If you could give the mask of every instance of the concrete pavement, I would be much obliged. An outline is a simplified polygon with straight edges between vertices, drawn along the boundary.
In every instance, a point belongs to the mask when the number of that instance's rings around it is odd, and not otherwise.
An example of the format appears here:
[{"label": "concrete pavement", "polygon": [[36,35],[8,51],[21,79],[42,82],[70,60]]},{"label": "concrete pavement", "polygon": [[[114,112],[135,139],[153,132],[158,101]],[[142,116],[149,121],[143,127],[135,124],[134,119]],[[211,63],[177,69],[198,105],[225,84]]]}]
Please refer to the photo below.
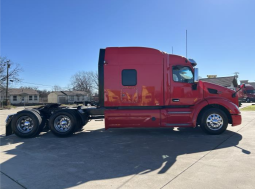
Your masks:
[{"label": "concrete pavement", "polygon": [[[254,188],[255,184],[254,176],[255,174],[255,137],[255,112],[242,112],[243,118],[243,122],[241,126],[233,127],[229,126],[227,131],[221,135],[213,136],[204,134],[199,128],[193,129],[189,128],[183,129],[112,129],[105,131],[103,128],[103,122],[97,121],[92,121],[86,126],[84,131],[76,134],[68,138],[57,138],[51,133],[43,133],[36,138],[26,139],[19,138],[13,135],[7,137],[1,136],[1,188],[99,188],[219,188]],[[1,132],[4,131],[4,127],[1,116]]]}]

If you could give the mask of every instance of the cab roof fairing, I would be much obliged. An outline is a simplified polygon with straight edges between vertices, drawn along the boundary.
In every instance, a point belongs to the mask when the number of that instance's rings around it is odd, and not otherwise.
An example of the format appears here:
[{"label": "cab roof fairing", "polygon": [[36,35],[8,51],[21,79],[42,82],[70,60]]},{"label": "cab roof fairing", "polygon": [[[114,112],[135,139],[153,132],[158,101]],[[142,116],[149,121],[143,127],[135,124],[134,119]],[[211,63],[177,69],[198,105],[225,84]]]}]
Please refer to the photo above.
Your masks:
[{"label": "cab roof fairing", "polygon": [[195,67],[197,64],[195,60],[193,59],[188,59],[192,66]]}]

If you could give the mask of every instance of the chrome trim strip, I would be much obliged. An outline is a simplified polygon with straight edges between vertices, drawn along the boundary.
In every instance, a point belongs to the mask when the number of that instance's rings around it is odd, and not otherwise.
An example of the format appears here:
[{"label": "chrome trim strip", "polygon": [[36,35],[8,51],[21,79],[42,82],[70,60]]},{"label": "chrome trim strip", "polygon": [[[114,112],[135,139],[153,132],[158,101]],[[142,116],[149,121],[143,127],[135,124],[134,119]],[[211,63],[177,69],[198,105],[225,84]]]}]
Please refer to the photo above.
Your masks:
[{"label": "chrome trim strip", "polygon": [[168,114],[188,114],[192,112],[170,112],[172,111],[168,112]]},{"label": "chrome trim strip", "polygon": [[177,126],[175,127],[182,126],[191,126],[191,124],[166,124],[166,126]]}]

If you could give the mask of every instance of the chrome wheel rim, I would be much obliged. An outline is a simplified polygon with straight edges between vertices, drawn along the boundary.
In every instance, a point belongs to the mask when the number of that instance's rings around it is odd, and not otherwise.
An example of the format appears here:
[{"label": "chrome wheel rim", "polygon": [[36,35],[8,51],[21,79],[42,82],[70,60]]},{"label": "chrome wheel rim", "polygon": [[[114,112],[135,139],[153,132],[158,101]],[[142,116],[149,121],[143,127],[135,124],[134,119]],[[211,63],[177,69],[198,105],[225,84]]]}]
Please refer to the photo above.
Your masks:
[{"label": "chrome wheel rim", "polygon": [[31,117],[27,116],[24,116],[20,117],[17,121],[17,127],[18,131],[21,131],[19,132],[26,134],[24,133],[28,133],[31,132],[34,126],[34,123]]},{"label": "chrome wheel rim", "polygon": [[209,129],[210,128],[212,130],[217,130],[221,129],[223,125],[223,121],[222,117],[218,114],[210,114],[207,118],[206,123]]},{"label": "chrome wheel rim", "polygon": [[54,127],[57,131],[62,132],[66,132],[70,130],[71,126],[71,119],[67,116],[63,115],[59,115],[59,116],[55,118],[54,123]]}]

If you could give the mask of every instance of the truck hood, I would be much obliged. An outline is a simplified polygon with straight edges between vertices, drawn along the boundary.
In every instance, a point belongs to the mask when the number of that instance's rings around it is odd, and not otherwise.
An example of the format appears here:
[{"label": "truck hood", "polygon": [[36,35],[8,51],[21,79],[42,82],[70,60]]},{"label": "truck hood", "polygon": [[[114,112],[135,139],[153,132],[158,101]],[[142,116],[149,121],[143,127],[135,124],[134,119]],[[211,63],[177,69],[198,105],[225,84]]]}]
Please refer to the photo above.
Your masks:
[{"label": "truck hood", "polygon": [[[234,97],[232,97],[232,95],[235,91],[219,85],[214,84],[207,82],[199,81],[202,82],[203,89],[204,93],[204,98],[222,98],[227,99],[232,102],[238,106],[238,95],[237,95]],[[200,85],[201,87],[201,84]]]}]

